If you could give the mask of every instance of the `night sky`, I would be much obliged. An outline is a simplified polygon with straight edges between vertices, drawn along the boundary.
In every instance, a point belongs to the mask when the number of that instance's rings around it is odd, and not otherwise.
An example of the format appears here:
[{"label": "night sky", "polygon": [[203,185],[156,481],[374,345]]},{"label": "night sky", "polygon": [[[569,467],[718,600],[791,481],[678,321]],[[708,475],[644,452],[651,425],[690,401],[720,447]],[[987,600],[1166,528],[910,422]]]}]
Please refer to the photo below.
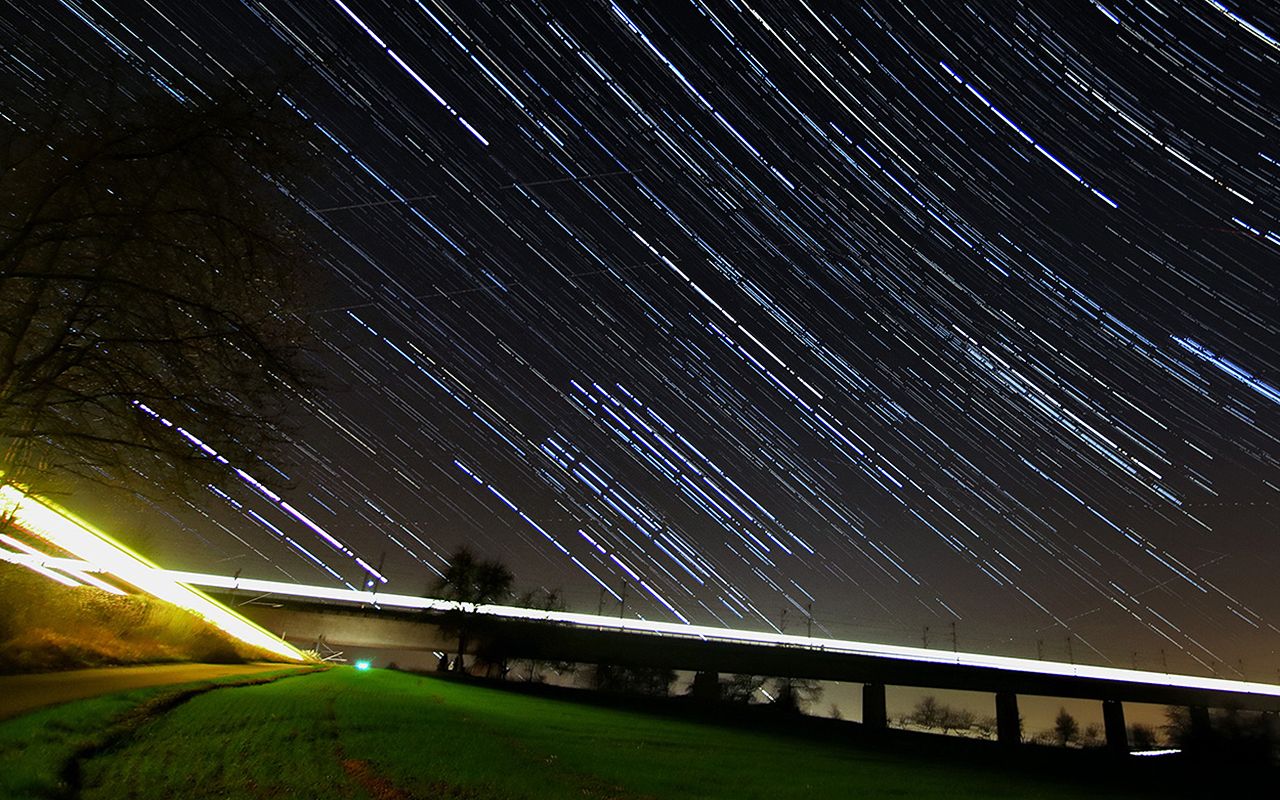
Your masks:
[{"label": "night sky", "polygon": [[[317,171],[286,186],[325,243],[311,312],[325,393],[296,407],[299,434],[279,462],[246,464],[180,510],[155,505],[146,545],[164,565],[360,588],[382,558],[385,591],[423,593],[457,544],[509,563],[520,587],[562,588],[571,610],[619,612],[642,617],[804,633],[811,603],[814,634],[939,647],[960,649],[1277,680],[1280,663],[1280,214],[1280,16],[1273,5],[1208,2],[854,3],[322,0],[123,3],[64,0],[0,5],[1,69],[36,92],[89,63],[123,66],[182,101],[234,78],[303,70],[293,107],[315,126]],[[253,481],[290,487],[276,500]]]}]

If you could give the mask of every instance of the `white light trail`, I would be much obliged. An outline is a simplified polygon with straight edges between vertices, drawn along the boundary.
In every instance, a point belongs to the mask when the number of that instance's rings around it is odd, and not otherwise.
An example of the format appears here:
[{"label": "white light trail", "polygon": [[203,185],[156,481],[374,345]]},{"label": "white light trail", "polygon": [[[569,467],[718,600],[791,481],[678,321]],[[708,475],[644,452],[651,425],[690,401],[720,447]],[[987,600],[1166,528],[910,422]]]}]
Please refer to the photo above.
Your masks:
[{"label": "white light trail", "polygon": [[549,611],[498,605],[474,605],[444,600],[405,595],[334,588],[180,571],[163,571],[172,580],[208,588],[239,589],[270,594],[399,608],[440,611],[464,609],[503,618],[538,620],[589,628],[602,628],[710,641],[760,644],[933,663],[1007,670],[1054,676],[1061,676],[1280,697],[1280,685],[1011,657],[964,652],[945,652],[923,648],[656,621],[628,619],[562,611]]},{"label": "white light trail", "polygon": [[0,550],[0,560],[24,566],[49,579],[66,586],[76,588],[83,586],[83,584],[44,566],[38,558],[6,550]]},{"label": "white light trail", "polygon": [[263,649],[289,660],[304,661],[305,657],[302,652],[200,592],[175,580],[172,576],[103,534],[76,520],[68,514],[9,485],[0,486],[0,512],[20,528],[88,562],[75,569],[105,571],[158,598],[196,614],[226,633],[246,643]]},{"label": "white light trail", "polygon": [[[66,585],[72,586],[89,585],[112,594],[121,595],[126,594],[122,590],[89,574],[92,569],[89,565],[65,559],[51,559],[29,545],[6,534],[0,534],[0,542],[21,552],[17,553],[0,549],[0,558],[21,565]],[[69,579],[53,571],[58,570],[68,575]]]}]

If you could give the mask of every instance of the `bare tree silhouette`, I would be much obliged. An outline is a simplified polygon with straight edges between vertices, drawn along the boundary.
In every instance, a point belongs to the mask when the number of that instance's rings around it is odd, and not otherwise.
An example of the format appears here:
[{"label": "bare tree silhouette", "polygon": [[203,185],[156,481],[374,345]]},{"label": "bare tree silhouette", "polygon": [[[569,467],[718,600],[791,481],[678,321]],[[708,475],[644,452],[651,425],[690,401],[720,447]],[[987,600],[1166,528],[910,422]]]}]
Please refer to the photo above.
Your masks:
[{"label": "bare tree silhouette", "polygon": [[180,102],[154,88],[124,87],[108,79],[78,78],[43,95],[0,89],[6,118],[0,126],[0,458],[8,482],[40,482],[43,490],[57,475],[117,483],[145,474],[145,485],[201,467],[223,469],[200,446],[142,412],[145,405],[234,462],[281,441],[285,412],[309,380],[301,364],[308,331],[295,311],[304,300],[304,277],[318,261],[293,205],[275,183],[303,163],[308,131],[276,92],[228,91]]},{"label": "bare tree silhouette", "polygon": [[515,575],[503,564],[495,560],[478,561],[468,547],[459,547],[451,556],[442,576],[436,583],[436,588],[441,594],[442,599],[454,600],[466,605],[461,609],[445,613],[442,627],[455,633],[458,640],[458,654],[453,664],[453,670],[460,672],[466,672],[464,658],[474,621],[474,609],[466,606],[481,605],[508,598]]}]

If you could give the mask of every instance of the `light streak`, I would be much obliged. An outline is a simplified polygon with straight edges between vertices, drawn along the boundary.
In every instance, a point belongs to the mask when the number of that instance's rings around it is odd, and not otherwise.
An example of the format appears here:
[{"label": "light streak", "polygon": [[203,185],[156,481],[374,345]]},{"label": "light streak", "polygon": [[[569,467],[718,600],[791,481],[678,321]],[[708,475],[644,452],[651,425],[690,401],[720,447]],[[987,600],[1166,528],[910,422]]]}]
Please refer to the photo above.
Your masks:
[{"label": "light streak", "polygon": [[480,605],[408,595],[303,585],[271,580],[241,578],[185,571],[164,571],[174,581],[216,589],[240,589],[283,596],[364,604],[378,607],[438,611],[462,610],[501,618],[543,621],[587,628],[598,628],[720,642],[761,644],[854,655],[874,656],[919,662],[1015,671],[1045,675],[1128,682],[1139,684],[1243,693],[1280,697],[1280,685],[1081,664],[1037,660],[960,651],[941,651],[915,647],[668,622],[622,618],[565,611],[551,611],[499,605]]},{"label": "light streak", "polygon": [[[241,468],[236,467],[209,445],[182,427],[176,425],[141,401],[133,403],[142,412],[167,427],[173,428],[184,438],[221,464],[228,466],[248,485],[260,494],[270,500],[286,513],[315,533],[336,551],[352,559],[366,572],[382,583],[388,582],[385,577],[347,546],[306,515]],[[259,521],[296,547],[306,556],[335,576],[340,577],[330,567],[260,516]]]},{"label": "light streak", "polygon": [[149,594],[195,614],[229,635],[288,660],[305,661],[303,653],[237,613],[216,602],[203,593],[177,581],[171,575],[101,532],[97,531],[47,502],[28,495],[11,485],[0,486],[0,511],[19,527],[84,560],[87,568],[105,571]]},{"label": "light streak", "polygon": [[6,550],[0,550],[0,560],[24,566],[41,575],[65,586],[76,588],[83,586],[82,583],[48,568],[41,560],[35,557]]},{"label": "light streak", "polygon": [[[112,594],[125,595],[122,590],[89,574],[89,569],[73,566],[74,562],[64,559],[48,559],[41,552],[27,544],[6,534],[0,534],[0,541],[20,551],[25,557],[0,549],[0,558],[23,565],[45,576],[70,586],[89,585]],[[51,570],[57,569],[70,575],[70,582]]]},{"label": "light streak", "polygon": [[[365,2],[184,4],[180,14],[71,1],[31,4],[0,64],[16,89],[0,101],[0,118],[27,126],[13,107],[69,75],[92,74],[102,57],[121,60],[124,92],[206,98],[266,47],[292,51],[321,80],[281,100],[313,130],[318,173],[272,177],[333,236],[315,266],[339,296],[313,315],[325,388],[287,413],[309,433],[281,448],[297,469],[280,494],[230,463],[225,483],[180,513],[274,578],[299,566],[307,582],[385,575],[417,584],[461,540],[498,548],[534,582],[616,599],[629,569],[648,583],[628,597],[635,614],[716,624],[723,605],[745,627],[775,624],[778,608],[814,600],[822,617],[905,631],[958,618],[1009,641],[1038,628],[1091,638],[1103,664],[1171,646],[1206,669],[1275,650],[1277,608],[1264,589],[1278,562],[1266,528],[1230,508],[1275,509],[1280,490],[1273,419],[1280,399],[1273,257],[1280,238],[1274,207],[1251,195],[1276,184],[1280,119],[1268,97],[1280,51],[1272,22],[1226,0],[1173,4],[1028,4],[1011,16],[971,3],[741,3],[729,14],[710,3],[421,3],[396,12]],[[1204,533],[1240,569],[1202,574]],[[201,453],[220,459],[187,431],[173,431]]]}]

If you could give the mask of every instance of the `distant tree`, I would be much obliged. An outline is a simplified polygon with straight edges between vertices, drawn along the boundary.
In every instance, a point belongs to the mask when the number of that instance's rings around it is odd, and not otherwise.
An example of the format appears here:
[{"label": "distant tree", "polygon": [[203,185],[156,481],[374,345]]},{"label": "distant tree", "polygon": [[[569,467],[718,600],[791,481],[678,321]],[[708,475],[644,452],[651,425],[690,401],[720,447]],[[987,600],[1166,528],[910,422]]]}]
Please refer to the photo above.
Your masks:
[{"label": "distant tree", "polygon": [[436,584],[436,589],[441,592],[442,598],[472,605],[481,605],[507,598],[510,594],[514,576],[507,566],[496,560],[478,561],[468,547],[457,548],[450,557],[443,573]]},{"label": "distant tree", "polygon": [[926,728],[940,728],[947,707],[939,703],[936,697],[930,695],[923,698],[916,703],[911,713],[903,717],[904,722],[911,723]]},{"label": "distant tree", "polygon": [[1137,751],[1153,749],[1159,745],[1158,735],[1154,727],[1146,724],[1135,723],[1129,726],[1128,736],[1130,746]]},{"label": "distant tree", "polygon": [[1064,746],[1069,744],[1076,739],[1079,733],[1079,725],[1073,716],[1062,707],[1054,722],[1053,735],[1058,744]]},{"label": "distant tree", "polygon": [[442,599],[453,600],[465,605],[460,609],[448,612],[444,615],[442,627],[455,633],[458,640],[458,655],[453,664],[453,670],[460,672],[466,672],[464,657],[474,620],[474,607],[508,598],[515,575],[503,564],[495,560],[478,561],[470,549],[464,546],[454,551],[442,575],[435,585]]},{"label": "distant tree", "polygon": [[968,709],[959,709],[943,705],[938,725],[944,733],[968,731],[976,723],[976,714]]},{"label": "distant tree", "polygon": [[[948,733],[969,731],[979,724],[976,714],[970,710],[953,707],[939,702],[936,697],[929,695],[918,701],[911,712],[901,719],[904,723]],[[994,718],[991,718],[991,735],[994,736]]]},{"label": "distant tree", "polygon": [[525,608],[549,611],[565,611],[566,605],[561,590],[557,588],[548,589],[544,587],[526,590],[515,600],[514,605]]},{"label": "distant tree", "polygon": [[310,336],[300,313],[322,260],[300,222],[301,214],[277,185],[297,173],[316,155],[305,121],[290,110],[279,93],[223,90],[179,102],[144,79],[131,85],[108,77],[62,76],[60,92],[38,83],[19,88],[0,77],[0,292],[0,458],[5,480],[43,491],[60,476],[148,489],[157,482],[184,486],[222,473],[223,465],[143,409],[164,416],[235,463],[247,463],[286,438],[281,427],[300,390],[313,381],[301,361]]},{"label": "distant tree", "polygon": [[1103,731],[1100,725],[1096,723],[1091,723],[1085,726],[1079,737],[1079,743],[1085,747],[1093,747],[1101,745],[1104,741],[1103,736]]},{"label": "distant tree", "polygon": [[699,703],[712,703],[722,700],[722,685],[719,681],[716,672],[696,671],[685,692],[686,696]]},{"label": "distant tree", "polygon": [[1249,763],[1264,763],[1275,764],[1280,762],[1280,716],[1275,713],[1248,711],[1232,708],[1220,709],[1212,721],[1211,734],[1216,736],[1218,747],[1229,754],[1229,758]]},{"label": "distant tree", "polygon": [[741,704],[748,704],[753,702],[764,685],[766,681],[765,677],[746,674],[734,674],[726,681],[721,683],[721,697],[725,702]]},{"label": "distant tree", "polygon": [[621,666],[606,664],[599,664],[594,667],[593,682],[596,689],[601,691],[654,696],[667,696],[671,684],[676,678],[675,671],[667,668],[651,667]]},{"label": "distant tree", "polygon": [[976,719],[974,725],[974,729],[981,738],[988,739],[996,739],[998,732],[998,721],[996,717],[992,715],[986,715]]},{"label": "distant tree", "polygon": [[464,602],[472,602],[469,598],[473,597],[475,592],[478,563],[470,549],[464,546],[455,550],[450,556],[443,572],[434,585],[435,591],[441,594],[442,598]]},{"label": "distant tree", "polygon": [[774,679],[771,686],[773,698],[772,705],[781,711],[789,713],[804,713],[812,703],[816,702],[822,696],[823,688],[819,682],[813,680],[798,678],[784,677]]},{"label": "distant tree", "polygon": [[1051,746],[1058,743],[1058,739],[1054,730],[1050,729],[1036,732],[1030,735],[1029,741],[1034,744],[1040,745]]},{"label": "distant tree", "polygon": [[1171,706],[1166,708],[1166,723],[1164,727],[1167,741],[1190,755],[1239,763],[1265,764],[1280,761],[1280,717],[1273,713],[1251,712],[1232,708],[1212,710],[1209,714],[1209,725],[1203,728],[1196,726],[1188,708]]},{"label": "distant tree", "polygon": [[828,715],[830,719],[841,720],[844,718],[838,706],[834,703],[832,703],[829,708]]},{"label": "distant tree", "polygon": [[1161,726],[1166,741],[1179,748],[1186,748],[1194,735],[1191,724],[1190,711],[1187,707],[1170,705],[1165,707],[1164,711],[1165,717],[1165,724]]}]

